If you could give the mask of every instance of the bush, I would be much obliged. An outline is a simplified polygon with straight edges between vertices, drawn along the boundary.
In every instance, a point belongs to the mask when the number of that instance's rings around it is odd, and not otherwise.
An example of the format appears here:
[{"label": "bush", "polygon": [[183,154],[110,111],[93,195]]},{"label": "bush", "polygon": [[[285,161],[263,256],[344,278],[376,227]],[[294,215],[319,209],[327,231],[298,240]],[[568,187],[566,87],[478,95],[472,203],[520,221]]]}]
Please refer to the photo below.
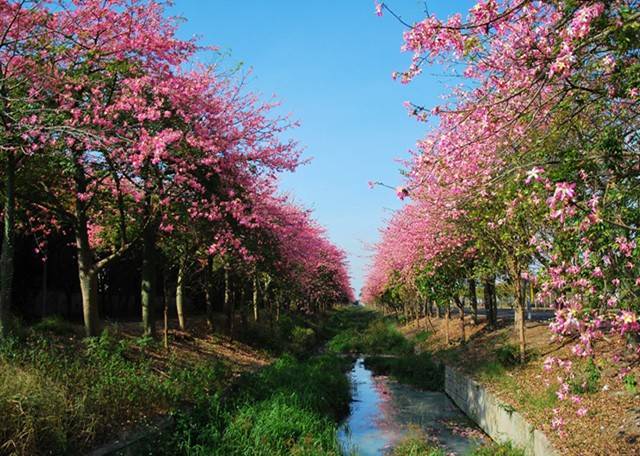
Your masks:
[{"label": "bush", "polygon": [[414,352],[414,344],[403,336],[393,324],[388,323],[381,319],[377,319],[370,323],[364,331],[350,328],[340,332],[330,340],[327,346],[330,351],[336,353],[390,354],[397,355],[407,355]]},{"label": "bush", "polygon": [[371,323],[363,334],[362,343],[364,351],[368,354],[389,354],[404,355],[413,353],[414,349],[414,345],[401,334],[394,325],[388,323],[383,320],[378,320]]},{"label": "bush", "polygon": [[295,325],[291,332],[290,341],[290,352],[297,356],[301,356],[310,354],[316,346],[316,334],[313,329]]},{"label": "bush", "polygon": [[407,356],[400,358],[370,357],[365,359],[365,365],[377,374],[385,375],[389,375],[402,383],[410,384],[419,388],[431,391],[438,391],[444,389],[444,367],[434,361],[430,354],[426,353]]},{"label": "bush", "polygon": [[520,363],[520,356],[519,349],[515,345],[509,344],[505,344],[494,351],[497,360],[501,365],[505,367],[509,367],[514,366]]},{"label": "bush", "polygon": [[358,353],[362,351],[362,336],[355,330],[346,330],[339,333],[330,340],[327,345],[327,349],[331,352],[336,353]]},{"label": "bush", "polygon": [[583,364],[576,369],[576,374],[570,383],[571,391],[575,394],[579,394],[594,393],[598,392],[600,388],[601,370],[595,363],[593,359],[589,358],[587,362]]},{"label": "bush", "polygon": [[32,329],[36,332],[41,332],[50,333],[61,336],[76,335],[77,331],[76,327],[71,323],[58,316],[50,316],[33,325]]}]

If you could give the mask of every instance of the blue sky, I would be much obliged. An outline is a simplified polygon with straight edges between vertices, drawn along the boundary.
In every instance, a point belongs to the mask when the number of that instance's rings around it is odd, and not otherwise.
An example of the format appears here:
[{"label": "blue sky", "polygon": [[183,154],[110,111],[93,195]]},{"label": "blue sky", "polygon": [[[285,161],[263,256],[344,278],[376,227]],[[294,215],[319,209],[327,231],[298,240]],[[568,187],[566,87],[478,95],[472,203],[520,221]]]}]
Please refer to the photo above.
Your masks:
[{"label": "blue sky", "polygon": [[[202,43],[218,46],[225,55],[223,63],[230,67],[240,63],[252,71],[250,88],[268,98],[275,94],[282,104],[282,111],[302,122],[292,135],[305,149],[305,157],[314,159],[309,164],[282,179],[281,189],[295,194],[295,200],[314,210],[315,218],[327,229],[331,240],[348,252],[351,269],[352,284],[357,294],[361,288],[370,251],[365,247],[375,242],[386,218],[401,204],[392,191],[384,188],[369,189],[367,181],[382,181],[394,187],[401,182],[399,159],[406,158],[417,140],[426,134],[427,126],[408,117],[402,102],[410,100],[428,106],[435,104],[451,82],[448,78],[427,71],[413,84],[405,86],[391,79],[391,72],[407,69],[411,55],[401,53],[403,26],[387,14],[381,18],[374,15],[372,0],[327,0],[318,2],[295,0],[176,0],[170,12],[186,19],[180,30],[181,37],[199,36]],[[410,22],[423,17],[424,2],[415,0],[390,0],[388,4]],[[468,8],[469,0],[451,2],[429,1],[430,12],[445,15],[456,9]]]}]

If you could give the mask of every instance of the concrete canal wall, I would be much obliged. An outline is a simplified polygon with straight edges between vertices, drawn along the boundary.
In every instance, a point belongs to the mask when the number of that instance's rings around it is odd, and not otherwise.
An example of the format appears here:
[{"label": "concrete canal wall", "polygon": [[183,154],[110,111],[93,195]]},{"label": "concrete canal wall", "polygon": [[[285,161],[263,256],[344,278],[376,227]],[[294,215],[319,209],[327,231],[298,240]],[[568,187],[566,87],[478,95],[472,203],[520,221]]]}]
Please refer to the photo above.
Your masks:
[{"label": "concrete canal wall", "polygon": [[514,445],[524,449],[527,456],[557,456],[556,452],[545,435],[531,426],[520,414],[506,406],[477,382],[449,366],[445,366],[445,391],[457,406],[495,441],[500,442],[512,441]]}]

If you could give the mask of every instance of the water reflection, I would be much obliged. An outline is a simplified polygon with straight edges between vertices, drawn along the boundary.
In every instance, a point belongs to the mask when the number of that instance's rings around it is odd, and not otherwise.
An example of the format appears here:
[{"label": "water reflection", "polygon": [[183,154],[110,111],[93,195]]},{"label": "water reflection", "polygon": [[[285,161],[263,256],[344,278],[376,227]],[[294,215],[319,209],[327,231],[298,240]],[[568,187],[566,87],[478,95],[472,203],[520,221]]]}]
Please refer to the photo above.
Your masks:
[{"label": "water reflection", "polygon": [[395,382],[384,376],[373,376],[371,371],[365,368],[363,358],[357,360],[350,374],[353,390],[353,400],[350,410],[350,414],[339,430],[339,437],[345,452],[362,456],[383,455],[393,448],[406,433],[409,425],[419,426],[448,452],[460,455],[464,454],[474,447],[482,437],[469,421],[444,393],[436,392],[426,392]]}]

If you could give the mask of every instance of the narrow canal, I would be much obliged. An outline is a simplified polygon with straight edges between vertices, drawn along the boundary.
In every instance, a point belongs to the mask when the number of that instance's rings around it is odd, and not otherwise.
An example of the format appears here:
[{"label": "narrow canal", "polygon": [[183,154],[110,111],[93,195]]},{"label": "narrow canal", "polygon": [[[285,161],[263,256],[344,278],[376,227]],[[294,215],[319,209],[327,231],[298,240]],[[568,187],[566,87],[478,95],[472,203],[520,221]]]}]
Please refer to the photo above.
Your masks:
[{"label": "narrow canal", "polygon": [[341,425],[339,431],[340,442],[346,454],[353,454],[362,456],[386,455],[407,433],[411,427],[418,427],[448,454],[463,455],[484,441],[484,436],[444,393],[423,391],[394,381],[386,376],[375,376],[365,365],[363,358],[359,358],[350,373],[353,395],[349,416]]}]

